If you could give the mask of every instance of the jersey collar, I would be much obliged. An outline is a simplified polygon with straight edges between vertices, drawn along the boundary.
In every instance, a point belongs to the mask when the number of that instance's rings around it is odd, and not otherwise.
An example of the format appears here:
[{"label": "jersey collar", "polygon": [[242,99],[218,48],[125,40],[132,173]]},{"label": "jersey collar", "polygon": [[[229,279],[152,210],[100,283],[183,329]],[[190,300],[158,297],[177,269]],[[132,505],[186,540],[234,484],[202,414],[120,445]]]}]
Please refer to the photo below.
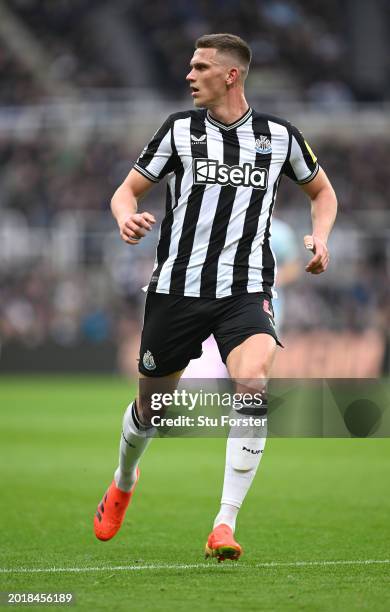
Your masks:
[{"label": "jersey collar", "polygon": [[208,110],[206,116],[208,121],[215,126],[226,131],[234,129],[238,127],[247,121],[252,114],[252,109],[250,106],[243,116],[233,123],[231,124],[225,124],[214,119]]}]

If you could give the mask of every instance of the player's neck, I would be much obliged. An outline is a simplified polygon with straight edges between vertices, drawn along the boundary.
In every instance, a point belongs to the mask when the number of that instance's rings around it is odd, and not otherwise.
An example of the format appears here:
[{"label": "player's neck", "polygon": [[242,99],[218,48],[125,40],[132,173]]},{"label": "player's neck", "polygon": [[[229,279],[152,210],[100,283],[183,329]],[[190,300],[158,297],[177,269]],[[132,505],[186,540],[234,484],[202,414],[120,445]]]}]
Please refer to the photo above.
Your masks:
[{"label": "player's neck", "polygon": [[249,106],[243,94],[238,95],[240,96],[235,96],[229,99],[225,99],[219,103],[213,105],[208,108],[210,115],[216,120],[227,125],[231,124],[240,119],[248,110]]}]

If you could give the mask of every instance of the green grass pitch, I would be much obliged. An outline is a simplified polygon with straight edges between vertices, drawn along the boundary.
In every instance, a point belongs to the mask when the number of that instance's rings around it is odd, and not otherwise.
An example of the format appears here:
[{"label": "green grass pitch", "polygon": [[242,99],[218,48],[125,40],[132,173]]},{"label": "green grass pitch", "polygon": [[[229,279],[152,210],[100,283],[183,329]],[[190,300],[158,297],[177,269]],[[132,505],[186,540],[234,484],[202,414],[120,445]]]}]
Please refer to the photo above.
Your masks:
[{"label": "green grass pitch", "polygon": [[[73,592],[76,598],[75,610],[107,610],[154,611],[163,610],[312,611],[390,610],[389,558],[390,530],[390,440],[306,439],[269,439],[258,474],[238,518],[237,538],[245,550],[239,563],[204,561],[203,547],[219,505],[224,463],[224,441],[220,439],[165,439],[153,441],[141,464],[141,479],[122,530],[112,542],[100,543],[93,535],[92,524],[95,508],[111,478],[116,462],[121,421],[124,408],[133,395],[134,387],[117,378],[0,378],[0,460],[1,480],[0,591]],[[71,571],[23,572],[19,569],[75,568]]]}]

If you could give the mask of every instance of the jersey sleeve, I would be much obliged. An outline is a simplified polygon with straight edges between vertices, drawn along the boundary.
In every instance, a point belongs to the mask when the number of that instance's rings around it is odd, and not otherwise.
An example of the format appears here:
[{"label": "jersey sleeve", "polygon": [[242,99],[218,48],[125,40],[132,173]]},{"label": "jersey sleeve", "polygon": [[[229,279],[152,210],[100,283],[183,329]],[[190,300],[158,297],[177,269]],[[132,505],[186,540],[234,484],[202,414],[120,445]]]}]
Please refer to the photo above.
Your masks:
[{"label": "jersey sleeve", "polygon": [[141,154],[135,163],[134,168],[143,175],[150,180],[157,183],[167,174],[173,170],[178,160],[172,134],[173,120],[170,116],[157,131],[149,142],[144,148]]},{"label": "jersey sleeve", "polygon": [[309,182],[315,178],[319,170],[319,165],[317,161],[317,158],[299,130],[295,126],[289,125],[290,141],[290,146],[288,155],[283,168],[283,173],[298,184],[304,184]]}]

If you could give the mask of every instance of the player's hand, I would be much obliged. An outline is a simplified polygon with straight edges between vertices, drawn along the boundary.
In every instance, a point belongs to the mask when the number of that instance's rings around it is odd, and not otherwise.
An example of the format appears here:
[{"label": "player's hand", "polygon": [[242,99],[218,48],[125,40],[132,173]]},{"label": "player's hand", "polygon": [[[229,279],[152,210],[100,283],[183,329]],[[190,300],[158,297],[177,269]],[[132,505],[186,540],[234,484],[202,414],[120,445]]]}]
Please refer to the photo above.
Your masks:
[{"label": "player's hand", "polygon": [[305,248],[312,251],[314,255],[308,263],[305,268],[306,271],[315,274],[319,274],[325,271],[328,265],[329,261],[329,253],[325,242],[313,235],[306,235],[304,238],[304,242]]},{"label": "player's hand", "polygon": [[119,223],[120,234],[122,239],[129,244],[138,244],[141,238],[145,236],[147,232],[151,230],[153,225],[156,221],[154,216],[146,211],[142,213],[134,213]]}]

